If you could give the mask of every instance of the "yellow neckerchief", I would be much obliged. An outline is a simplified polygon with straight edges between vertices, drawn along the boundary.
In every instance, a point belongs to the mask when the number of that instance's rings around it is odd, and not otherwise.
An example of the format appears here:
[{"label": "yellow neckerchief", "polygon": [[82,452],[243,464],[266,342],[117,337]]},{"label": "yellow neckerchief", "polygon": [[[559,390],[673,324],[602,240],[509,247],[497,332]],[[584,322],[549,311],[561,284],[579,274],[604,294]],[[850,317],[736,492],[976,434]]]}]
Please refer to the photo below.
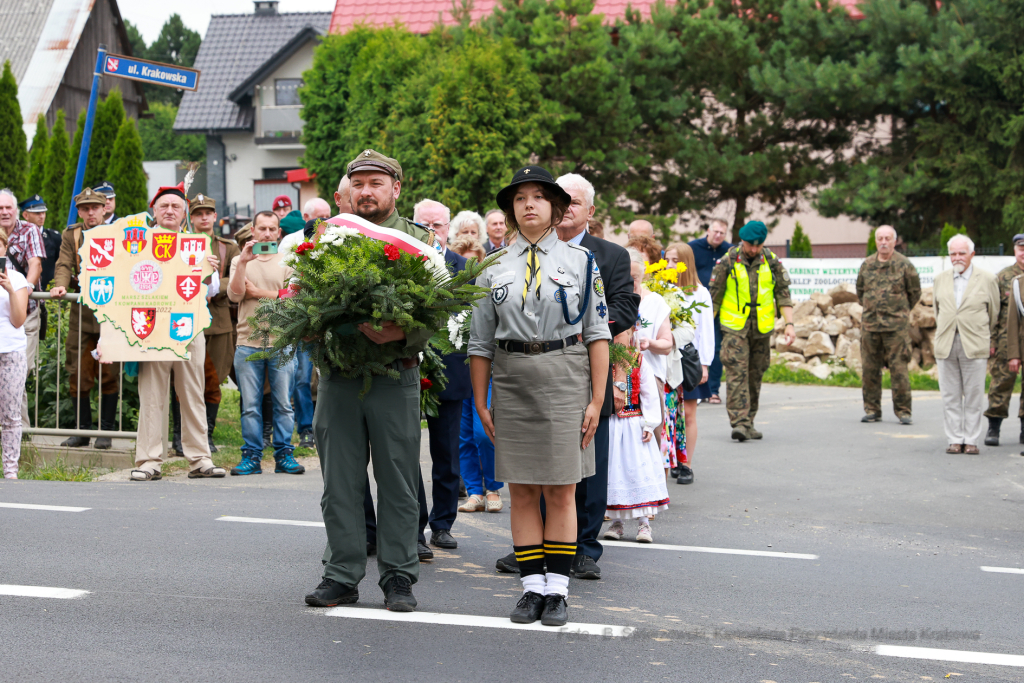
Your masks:
[{"label": "yellow neckerchief", "polygon": [[536,298],[540,300],[540,287],[541,279],[540,264],[536,252],[539,242],[543,241],[549,233],[551,229],[549,226],[536,242],[531,242],[520,230],[519,234],[529,245],[528,249],[529,253],[527,261],[527,275],[524,287],[521,310],[525,310],[525,302],[532,282],[535,286]]}]

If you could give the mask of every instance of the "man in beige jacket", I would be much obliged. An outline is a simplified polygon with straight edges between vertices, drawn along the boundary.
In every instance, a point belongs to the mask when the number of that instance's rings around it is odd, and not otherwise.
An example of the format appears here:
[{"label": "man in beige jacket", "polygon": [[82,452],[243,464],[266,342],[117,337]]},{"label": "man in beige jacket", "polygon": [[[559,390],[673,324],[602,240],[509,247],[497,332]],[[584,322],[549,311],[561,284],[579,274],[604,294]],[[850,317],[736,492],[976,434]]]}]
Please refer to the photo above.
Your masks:
[{"label": "man in beige jacket", "polygon": [[982,415],[985,408],[985,380],[988,358],[995,354],[994,339],[1000,308],[1000,295],[995,275],[981,268],[973,268],[974,244],[966,235],[956,235],[947,243],[952,269],[939,274],[934,280],[934,302],[937,325],[935,347],[948,447],[946,453],[978,454],[983,432]]}]

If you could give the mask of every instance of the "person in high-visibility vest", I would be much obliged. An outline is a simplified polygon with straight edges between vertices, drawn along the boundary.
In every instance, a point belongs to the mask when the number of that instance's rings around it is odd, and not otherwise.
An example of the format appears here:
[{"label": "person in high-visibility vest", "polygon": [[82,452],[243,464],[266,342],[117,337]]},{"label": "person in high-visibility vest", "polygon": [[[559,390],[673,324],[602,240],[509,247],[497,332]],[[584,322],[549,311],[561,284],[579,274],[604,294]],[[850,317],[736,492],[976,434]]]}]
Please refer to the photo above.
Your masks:
[{"label": "person in high-visibility vest", "polygon": [[721,359],[726,377],[726,406],[732,428],[732,438],[741,442],[751,439],[762,439],[762,434],[754,428],[754,419],[757,413],[762,376],[770,365],[770,339],[779,315],[786,320],[782,335],[787,345],[794,341],[795,331],[792,321],[792,304],[789,291],[790,279],[786,269],[772,251],[762,246],[767,236],[767,227],[761,221],[750,221],[739,230],[740,245],[730,248],[714,267],[710,281],[710,288],[715,314],[720,317],[723,336]]}]

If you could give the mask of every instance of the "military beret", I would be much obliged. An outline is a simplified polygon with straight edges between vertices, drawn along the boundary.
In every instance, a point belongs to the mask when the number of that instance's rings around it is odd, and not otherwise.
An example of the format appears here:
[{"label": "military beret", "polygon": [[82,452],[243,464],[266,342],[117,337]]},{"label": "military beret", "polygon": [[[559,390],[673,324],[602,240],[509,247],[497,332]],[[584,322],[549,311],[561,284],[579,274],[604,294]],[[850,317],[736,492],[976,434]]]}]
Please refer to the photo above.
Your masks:
[{"label": "military beret", "polygon": [[272,205],[272,210],[274,210],[285,207],[292,207],[292,202],[291,198],[287,195],[279,195],[273,200]]},{"label": "military beret", "polygon": [[112,198],[116,197],[115,191],[113,185],[108,181],[104,181],[100,184],[92,189],[108,198]]},{"label": "military beret", "polygon": [[195,211],[201,208],[207,208],[215,211],[216,209],[215,200],[211,197],[202,194],[198,194],[189,202],[189,211],[190,215]]},{"label": "military beret", "polygon": [[764,223],[760,221],[750,221],[743,226],[739,232],[740,239],[756,246],[764,243],[767,237],[768,232]]},{"label": "military beret", "polygon": [[302,215],[298,210],[293,210],[280,220],[279,224],[283,234],[290,234],[304,229],[305,225],[305,220]]},{"label": "military beret", "polygon": [[404,180],[402,169],[398,161],[371,149],[365,150],[348,164],[346,174],[349,178],[354,172],[363,171],[376,171],[383,172],[391,176],[400,181]]},{"label": "military beret", "polygon": [[40,195],[36,194],[19,203],[19,207],[22,211],[33,212],[45,212],[48,210],[44,201]]},{"label": "military beret", "polygon": [[152,208],[157,200],[162,196],[168,194],[180,197],[184,201],[187,203],[185,192],[184,181],[175,186],[161,186],[156,193],[149,205]]},{"label": "military beret", "polygon": [[91,188],[84,188],[81,193],[74,197],[74,201],[77,207],[88,205],[106,205],[106,197]]}]

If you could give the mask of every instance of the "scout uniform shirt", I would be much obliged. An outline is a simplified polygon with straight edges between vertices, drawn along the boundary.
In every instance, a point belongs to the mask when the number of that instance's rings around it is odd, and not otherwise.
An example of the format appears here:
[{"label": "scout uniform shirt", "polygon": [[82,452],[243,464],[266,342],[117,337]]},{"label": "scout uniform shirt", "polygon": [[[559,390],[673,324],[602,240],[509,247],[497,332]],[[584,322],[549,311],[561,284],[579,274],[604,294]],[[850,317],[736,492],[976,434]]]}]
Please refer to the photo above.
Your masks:
[{"label": "scout uniform shirt", "polygon": [[858,276],[856,286],[858,298],[864,308],[861,327],[863,331],[876,332],[904,330],[907,326],[910,311],[920,299],[921,291],[919,276],[914,266],[904,255],[894,252],[888,261],[879,261],[877,253],[866,258],[862,264]]},{"label": "scout uniform shirt", "polygon": [[522,234],[499,261],[487,269],[477,280],[477,285],[490,289],[490,295],[475,302],[467,354],[494,359],[497,340],[529,342],[556,341],[582,332],[584,345],[602,339],[611,341],[604,287],[596,263],[591,264],[590,296],[581,321],[571,326],[564,320],[559,284],[565,293],[570,319],[577,318],[585,296],[584,289],[587,285],[588,250],[559,240],[553,229],[533,248]]},{"label": "scout uniform shirt", "polygon": [[762,247],[755,258],[751,259],[744,254],[740,246],[733,246],[713,269],[709,287],[715,316],[719,316],[719,312],[737,257],[740,264],[746,266],[750,288],[751,307],[743,328],[739,330],[734,330],[722,325],[722,333],[745,335],[751,334],[754,338],[769,337],[773,330],[763,333],[759,331],[757,323],[757,312],[755,306],[758,290],[758,271],[761,265],[762,258],[767,258],[774,282],[773,290],[776,318],[782,307],[792,307],[790,295],[790,278],[780,259],[764,254],[769,250]]}]

